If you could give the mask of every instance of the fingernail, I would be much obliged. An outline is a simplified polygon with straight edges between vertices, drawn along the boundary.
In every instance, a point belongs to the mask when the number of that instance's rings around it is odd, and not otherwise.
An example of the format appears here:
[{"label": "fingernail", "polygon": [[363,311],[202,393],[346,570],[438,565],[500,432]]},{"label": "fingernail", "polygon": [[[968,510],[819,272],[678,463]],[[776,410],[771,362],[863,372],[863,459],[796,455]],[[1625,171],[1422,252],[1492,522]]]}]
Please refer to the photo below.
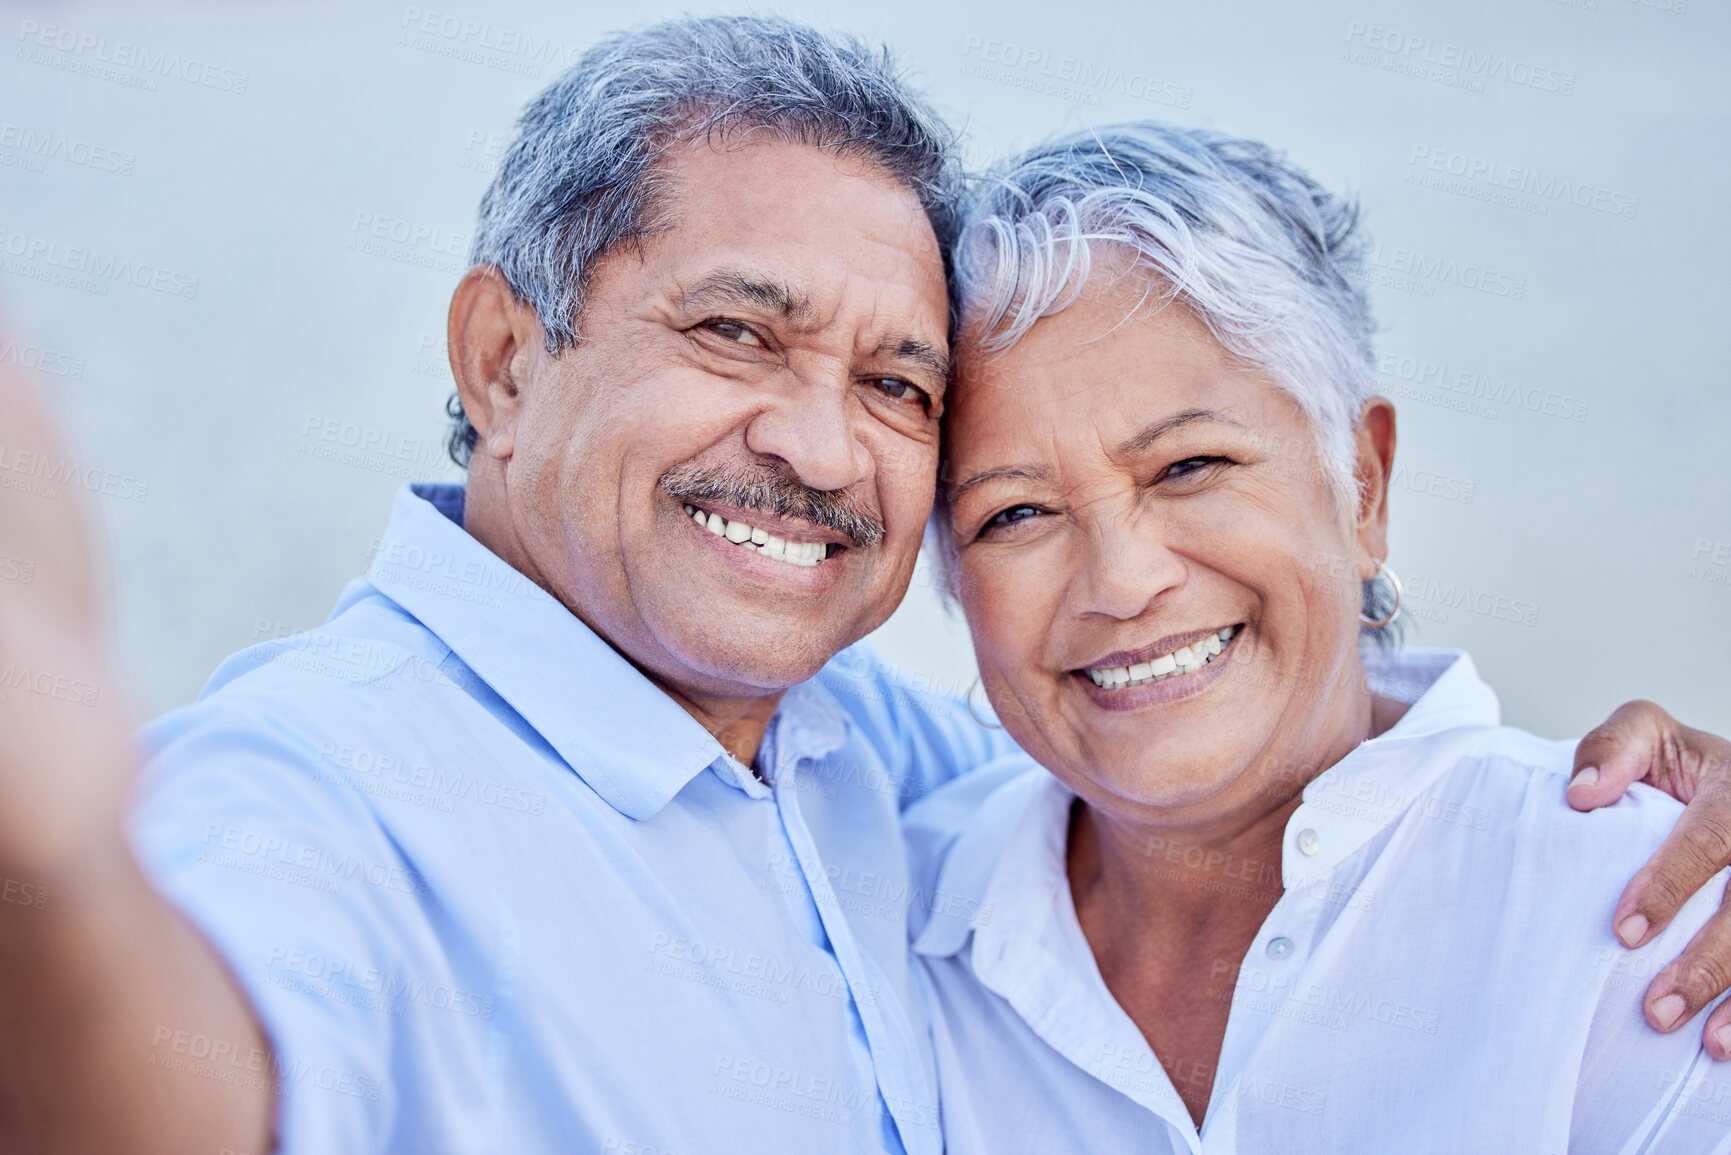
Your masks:
[{"label": "fingernail", "polygon": [[1659,1028],[1668,1031],[1682,1018],[1687,1006],[1686,1001],[1682,995],[1673,993],[1656,1000],[1652,1006],[1653,1017]]},{"label": "fingernail", "polygon": [[1731,1057],[1731,1023],[1716,1028],[1712,1033],[1714,1038],[1718,1045],[1721,1056]]},{"label": "fingernail", "polygon": [[1627,947],[1633,947],[1640,943],[1647,933],[1649,928],[1648,920],[1643,915],[1637,914],[1628,917],[1618,924],[1616,928],[1616,933],[1621,942]]},{"label": "fingernail", "polygon": [[1589,788],[1594,786],[1598,783],[1600,774],[1599,769],[1593,766],[1589,766],[1582,769],[1572,778],[1567,789],[1571,791],[1578,788]]}]

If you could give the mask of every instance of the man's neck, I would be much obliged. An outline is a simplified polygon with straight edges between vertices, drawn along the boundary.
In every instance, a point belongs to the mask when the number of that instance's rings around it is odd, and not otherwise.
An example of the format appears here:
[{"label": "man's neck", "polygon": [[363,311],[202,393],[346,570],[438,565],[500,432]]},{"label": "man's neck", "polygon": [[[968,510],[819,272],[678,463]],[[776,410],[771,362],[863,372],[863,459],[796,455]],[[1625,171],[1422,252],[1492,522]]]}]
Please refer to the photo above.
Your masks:
[{"label": "man's neck", "polygon": [[769,723],[778,707],[784,691],[777,691],[753,698],[696,701],[645,670],[646,676],[710,732],[726,751],[743,765],[753,768]]},{"label": "man's neck", "polygon": [[784,691],[734,696],[703,694],[680,687],[633,657],[612,638],[604,628],[547,581],[514,534],[505,495],[494,464],[472,461],[465,495],[463,528],[476,540],[554,598],[704,727],[730,755],[747,767],[753,767],[764,736]]}]

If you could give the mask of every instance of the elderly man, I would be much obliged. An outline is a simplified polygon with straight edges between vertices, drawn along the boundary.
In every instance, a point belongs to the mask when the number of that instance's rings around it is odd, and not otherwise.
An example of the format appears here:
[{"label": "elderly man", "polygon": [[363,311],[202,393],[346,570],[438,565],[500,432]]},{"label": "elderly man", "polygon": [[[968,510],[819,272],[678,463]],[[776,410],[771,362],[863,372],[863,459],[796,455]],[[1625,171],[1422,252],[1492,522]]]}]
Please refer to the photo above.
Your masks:
[{"label": "elderly man", "polygon": [[[604,41],[531,105],[483,208],[475,259],[449,310],[465,485],[405,488],[372,565],[318,631],[237,654],[219,669],[197,704],[150,727],[128,851],[119,837],[127,763],[112,692],[92,710],[46,692],[0,702],[0,871],[46,901],[0,909],[0,1125],[22,1150],[207,1152],[556,1151],[937,1151],[937,1107],[925,1024],[906,960],[910,903],[986,922],[976,897],[911,891],[898,833],[901,803],[1009,747],[952,704],[900,690],[854,642],[887,618],[907,588],[931,502],[946,366],[950,184],[944,130],[878,54],[776,19],[677,20]],[[42,557],[42,582],[0,598],[0,654],[93,685],[106,680],[82,545],[68,527],[10,499],[5,524]],[[1601,804],[1629,782],[1724,758],[1712,740],[1637,708],[1583,750],[1604,771],[1578,801]],[[1686,892],[1697,876],[1672,868],[1666,888]]]}]

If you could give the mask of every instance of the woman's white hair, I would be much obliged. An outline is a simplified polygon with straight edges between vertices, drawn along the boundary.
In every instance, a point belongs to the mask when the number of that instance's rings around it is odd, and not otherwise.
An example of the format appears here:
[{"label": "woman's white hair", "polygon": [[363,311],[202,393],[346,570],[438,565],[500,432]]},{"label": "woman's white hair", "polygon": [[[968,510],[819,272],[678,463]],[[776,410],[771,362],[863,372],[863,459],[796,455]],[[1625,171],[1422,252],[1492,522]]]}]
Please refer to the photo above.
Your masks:
[{"label": "woman's white hair", "polygon": [[1072,305],[1085,288],[1098,249],[1128,257],[1149,280],[1150,293],[1178,300],[1200,319],[1229,354],[1265,375],[1297,403],[1315,428],[1325,466],[1344,493],[1353,489],[1353,432],[1363,403],[1372,395],[1372,319],[1361,275],[1366,248],[1355,203],[1330,192],[1262,143],[1204,130],[1144,120],[1057,139],[1017,157],[984,178],[964,211],[956,264],[961,327],[988,354],[1014,345],[1039,320]]},{"label": "woman's white hair", "polygon": [[[1077,301],[1098,259],[1129,260],[1133,271],[1147,278],[1148,297],[1179,302],[1201,321],[1230,356],[1263,375],[1297,403],[1314,430],[1325,476],[1348,507],[1356,501],[1354,433],[1361,408],[1374,393],[1372,338],[1375,326],[1363,285],[1366,247],[1355,202],[1330,192],[1264,144],[1219,133],[1152,121],[1139,121],[1057,138],[1004,163],[979,180],[963,209],[955,261],[958,332],[975,356],[1006,351],[1038,322]],[[939,558],[953,577],[954,559],[940,485],[940,506],[935,522]]]}]

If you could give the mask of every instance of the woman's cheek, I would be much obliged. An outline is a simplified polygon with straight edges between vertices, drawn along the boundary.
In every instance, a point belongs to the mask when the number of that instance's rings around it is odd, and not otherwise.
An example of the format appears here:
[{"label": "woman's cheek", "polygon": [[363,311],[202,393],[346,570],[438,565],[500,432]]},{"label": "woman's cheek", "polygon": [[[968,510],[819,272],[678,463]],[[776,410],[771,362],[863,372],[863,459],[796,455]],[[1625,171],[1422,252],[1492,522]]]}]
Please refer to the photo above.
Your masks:
[{"label": "woman's cheek", "polygon": [[1044,643],[1050,623],[1039,610],[1037,574],[1021,572],[1027,568],[1016,559],[999,556],[964,563],[961,600],[973,637],[976,658],[989,689],[993,680],[1014,695]]},{"label": "woman's cheek", "polygon": [[1018,612],[1009,583],[981,580],[974,585],[971,597],[964,601],[965,616],[972,627],[977,658],[983,668],[988,664],[1003,678],[1015,667],[1019,635],[1027,626],[1025,617]]}]

